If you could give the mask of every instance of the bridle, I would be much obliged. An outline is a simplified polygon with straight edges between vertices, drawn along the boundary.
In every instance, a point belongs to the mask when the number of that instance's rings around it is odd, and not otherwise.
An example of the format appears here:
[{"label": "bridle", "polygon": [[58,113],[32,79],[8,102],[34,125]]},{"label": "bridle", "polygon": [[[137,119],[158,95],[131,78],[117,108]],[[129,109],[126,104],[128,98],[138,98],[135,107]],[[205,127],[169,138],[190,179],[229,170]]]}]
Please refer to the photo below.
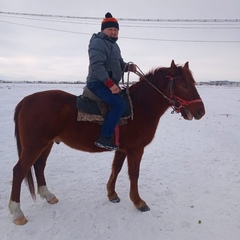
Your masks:
[{"label": "bridle", "polygon": [[[202,102],[202,100],[201,98],[193,100],[188,101],[179,97],[174,94],[173,89],[173,84],[175,79],[177,79],[182,76],[181,75],[173,77],[171,76],[166,76],[166,77],[169,81],[169,87],[168,85],[169,93],[169,97],[167,96],[152,83],[147,79],[145,75],[140,68],[136,65],[136,69],[135,74],[137,75],[144,80],[159,93],[167,100],[168,100],[173,110],[171,113],[175,113],[173,112],[179,113],[182,108],[187,108],[185,107],[191,104]],[[128,86],[129,84],[129,73],[131,72],[128,72]]]},{"label": "bridle", "polygon": [[168,99],[173,109],[172,113],[176,112],[179,113],[182,107],[183,108],[184,108],[189,105],[192,104],[200,102],[202,102],[202,100],[201,98],[193,100],[188,101],[177,96],[173,93],[173,81],[178,78],[182,76],[181,75],[179,76],[174,77],[170,76],[166,76],[167,79],[169,79],[169,87],[170,97],[166,99]]}]

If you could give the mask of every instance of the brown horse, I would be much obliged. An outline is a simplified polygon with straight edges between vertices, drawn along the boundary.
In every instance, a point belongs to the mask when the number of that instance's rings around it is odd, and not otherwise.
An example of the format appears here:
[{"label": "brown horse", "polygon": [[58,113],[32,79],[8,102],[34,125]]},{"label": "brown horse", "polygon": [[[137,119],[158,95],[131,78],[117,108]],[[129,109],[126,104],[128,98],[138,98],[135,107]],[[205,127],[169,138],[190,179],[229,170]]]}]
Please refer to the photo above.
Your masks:
[{"label": "brown horse", "polygon": [[[54,204],[58,202],[56,196],[48,190],[45,179],[44,170],[48,156],[50,152],[54,142],[62,142],[73,148],[89,152],[100,152],[105,151],[93,145],[98,136],[100,131],[99,124],[88,122],[77,122],[76,96],[62,91],[53,90],[35,93],[26,97],[20,101],[16,107],[14,116],[15,124],[15,132],[18,150],[19,159],[13,170],[12,190],[9,205],[15,224],[24,225],[27,221],[20,207],[20,198],[21,184],[24,178],[27,180],[32,197],[35,198],[35,192],[31,169],[32,165],[34,168],[38,187],[38,191],[41,197],[45,198],[49,203]],[[115,190],[116,181],[125,159],[127,157],[129,171],[130,185],[130,197],[136,208],[142,211],[146,211],[150,210],[144,200],[139,196],[138,189],[138,183],[140,162],[145,148],[153,139],[160,118],[169,107],[182,114],[183,118],[189,120],[193,118],[200,119],[205,113],[204,105],[197,91],[194,80],[188,66],[188,62],[183,66],[176,66],[173,60],[169,68],[158,68],[145,75],[141,74],[140,80],[129,88],[134,114],[133,119],[129,119],[128,123],[119,127],[119,150],[115,152],[112,167],[112,171],[107,186],[108,197],[111,202],[119,202],[120,200]]]}]

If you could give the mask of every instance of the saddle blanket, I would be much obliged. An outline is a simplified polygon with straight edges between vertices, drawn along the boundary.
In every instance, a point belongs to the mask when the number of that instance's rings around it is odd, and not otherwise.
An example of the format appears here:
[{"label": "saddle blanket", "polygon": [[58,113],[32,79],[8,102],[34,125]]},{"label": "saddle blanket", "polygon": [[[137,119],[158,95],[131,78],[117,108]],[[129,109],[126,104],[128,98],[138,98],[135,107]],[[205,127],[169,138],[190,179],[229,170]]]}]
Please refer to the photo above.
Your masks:
[{"label": "saddle blanket", "polygon": [[[77,121],[86,121],[95,122],[101,124],[102,124],[106,115],[109,110],[109,106],[103,102],[98,99],[95,95],[93,97],[93,94],[89,89],[85,88],[83,94],[77,97],[76,106],[78,110]],[[122,90],[120,94],[125,102],[126,104],[126,110],[119,122],[119,125],[126,124],[128,119],[133,117],[133,112],[131,99],[129,95],[126,91],[126,89]]]}]

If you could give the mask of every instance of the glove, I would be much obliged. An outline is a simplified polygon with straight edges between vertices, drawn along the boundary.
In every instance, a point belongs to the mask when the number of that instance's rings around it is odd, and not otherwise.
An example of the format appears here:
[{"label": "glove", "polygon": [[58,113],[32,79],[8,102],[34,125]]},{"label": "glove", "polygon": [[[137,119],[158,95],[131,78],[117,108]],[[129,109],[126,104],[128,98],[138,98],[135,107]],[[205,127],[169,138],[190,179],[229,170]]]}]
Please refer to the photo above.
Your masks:
[{"label": "glove", "polygon": [[137,66],[135,64],[131,63],[129,63],[126,69],[128,69],[125,71],[130,71],[135,73],[137,69]]}]

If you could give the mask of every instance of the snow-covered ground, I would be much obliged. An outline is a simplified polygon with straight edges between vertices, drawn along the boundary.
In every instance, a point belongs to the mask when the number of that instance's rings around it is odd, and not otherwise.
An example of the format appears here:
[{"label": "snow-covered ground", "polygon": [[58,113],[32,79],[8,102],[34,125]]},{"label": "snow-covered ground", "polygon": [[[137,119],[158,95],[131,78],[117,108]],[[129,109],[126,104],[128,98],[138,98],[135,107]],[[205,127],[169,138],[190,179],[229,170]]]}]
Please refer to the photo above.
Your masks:
[{"label": "snow-covered ground", "polygon": [[108,239],[119,240],[179,240],[238,240],[240,235],[240,96],[240,88],[209,86],[199,86],[198,90],[205,104],[206,114],[200,121],[184,121],[179,114],[172,115],[169,110],[161,119],[154,140],[146,149],[142,160],[139,184],[140,194],[152,210],[144,213],[137,212],[129,198],[129,182],[127,172],[127,164],[125,164],[117,182],[117,191],[121,199],[120,203],[113,204],[106,198],[106,185],[110,172],[113,153],[90,154],[71,149],[62,144],[54,146],[47,163],[46,174],[49,189],[58,196],[59,202],[55,205],[50,205],[38,197],[35,203],[31,198],[25,183],[22,184],[21,202],[23,211],[29,222],[23,226],[17,226],[13,223],[7,207],[11,189],[12,169],[18,160],[14,134],[13,114],[16,104],[25,96],[34,92],[50,89],[60,89],[79,95],[82,91],[82,85],[64,84],[22,84],[0,83],[0,90],[0,239],[37,240],[49,239],[54,240],[79,239],[88,240],[104,240]]}]

